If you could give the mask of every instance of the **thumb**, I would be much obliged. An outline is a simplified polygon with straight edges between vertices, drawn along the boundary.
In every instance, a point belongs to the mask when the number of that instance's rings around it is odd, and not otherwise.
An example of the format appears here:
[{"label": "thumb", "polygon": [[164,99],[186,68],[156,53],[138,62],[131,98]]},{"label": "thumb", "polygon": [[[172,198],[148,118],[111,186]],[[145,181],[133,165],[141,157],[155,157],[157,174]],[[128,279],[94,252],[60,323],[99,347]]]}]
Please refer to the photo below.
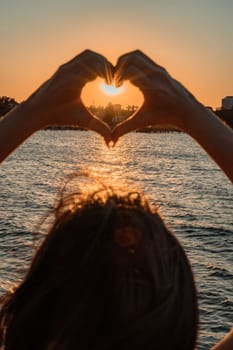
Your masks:
[{"label": "thumb", "polygon": [[150,115],[150,113],[143,107],[140,109],[128,119],[121,123],[116,126],[112,131],[112,141],[113,141],[115,145],[116,143],[121,136],[135,130],[143,128],[150,125],[149,120],[151,120]]},{"label": "thumb", "polygon": [[111,130],[110,129],[108,125],[104,122],[92,115],[91,114],[91,118],[90,118],[86,127],[88,129],[96,132],[104,138],[106,144],[108,145],[112,140]]},{"label": "thumb", "polygon": [[96,132],[104,138],[106,143],[108,144],[111,140],[111,131],[108,125],[99,119],[97,118],[88,110],[86,108],[81,102],[78,106],[73,106],[69,112],[68,115],[70,116],[65,120],[69,119],[70,124],[74,125],[78,125],[79,127],[87,129]]}]

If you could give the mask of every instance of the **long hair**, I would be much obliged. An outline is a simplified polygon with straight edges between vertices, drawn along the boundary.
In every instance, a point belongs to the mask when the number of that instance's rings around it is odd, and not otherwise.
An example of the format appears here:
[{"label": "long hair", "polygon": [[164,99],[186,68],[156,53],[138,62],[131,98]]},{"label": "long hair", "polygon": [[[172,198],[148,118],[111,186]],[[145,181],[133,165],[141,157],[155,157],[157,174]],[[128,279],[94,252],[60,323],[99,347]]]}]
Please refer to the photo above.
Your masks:
[{"label": "long hair", "polygon": [[180,243],[166,227],[156,209],[151,208],[146,200],[139,193],[117,194],[111,189],[107,189],[104,193],[100,191],[83,198],[73,195],[68,195],[62,198],[56,210],[55,222],[38,250],[22,283],[13,292],[6,295],[0,314],[0,344],[6,350],[109,350],[151,349],[164,350],[190,350],[195,348],[197,334],[198,314],[196,291],[189,262]]}]

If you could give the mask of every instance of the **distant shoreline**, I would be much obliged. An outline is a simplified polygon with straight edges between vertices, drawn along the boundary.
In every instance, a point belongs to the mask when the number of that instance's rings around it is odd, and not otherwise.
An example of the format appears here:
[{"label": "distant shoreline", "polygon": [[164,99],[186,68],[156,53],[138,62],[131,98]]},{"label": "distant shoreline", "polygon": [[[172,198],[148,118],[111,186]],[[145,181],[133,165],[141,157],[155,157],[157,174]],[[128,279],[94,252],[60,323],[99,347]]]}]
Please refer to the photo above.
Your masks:
[{"label": "distant shoreline", "polygon": [[[153,129],[150,127],[147,128],[135,130],[135,132],[146,133],[163,133],[176,132],[180,133],[183,131],[176,129]],[[50,126],[52,127],[47,127],[44,129],[42,129],[47,131],[50,130],[56,131],[61,130],[63,131],[66,130],[73,130],[84,131],[88,131],[90,130],[74,126]]]},{"label": "distant shoreline", "polygon": [[[123,110],[119,108],[118,112],[116,108],[119,105],[108,105],[105,109],[101,110],[95,110],[94,107],[90,108],[91,112],[104,121],[112,128],[121,122],[122,122],[132,115],[132,113],[136,111],[137,106],[128,106],[128,109]],[[225,123],[231,128],[233,129],[233,109],[218,109],[214,110],[210,107],[205,107],[212,112]],[[6,97],[2,97],[4,104],[3,102],[2,111],[0,107],[0,120],[13,108],[19,104],[13,99],[13,100]],[[171,128],[162,129],[151,127],[145,127],[147,128],[137,130],[137,132],[151,133],[164,132],[181,132],[180,130]],[[65,126],[50,126],[44,129],[47,130],[80,130],[84,131],[87,130],[76,126],[63,125]],[[118,113],[122,113],[122,115],[118,115]]]},{"label": "distant shoreline", "polygon": [[[209,107],[205,108],[209,109],[219,118],[231,128],[233,129],[233,109],[231,110],[227,110],[223,109],[215,110]],[[152,133],[163,132],[182,132],[182,131],[178,129],[168,128],[164,129],[156,128],[150,126],[145,128],[137,130],[136,132]],[[75,126],[53,126],[45,128],[51,130],[79,130],[86,131],[88,130]],[[117,125],[117,123],[114,126],[114,124],[109,127],[113,127]]]}]

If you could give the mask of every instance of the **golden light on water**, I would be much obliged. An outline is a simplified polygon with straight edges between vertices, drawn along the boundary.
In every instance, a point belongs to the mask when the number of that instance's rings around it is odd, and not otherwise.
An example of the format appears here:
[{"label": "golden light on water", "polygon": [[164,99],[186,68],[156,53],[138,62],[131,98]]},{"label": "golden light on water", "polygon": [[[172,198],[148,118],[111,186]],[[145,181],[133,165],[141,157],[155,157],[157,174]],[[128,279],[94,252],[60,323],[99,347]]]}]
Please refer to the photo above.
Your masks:
[{"label": "golden light on water", "polygon": [[125,85],[119,86],[121,87],[117,87],[114,85],[109,85],[103,82],[101,82],[99,86],[102,92],[107,95],[110,96],[115,96],[120,94],[124,92],[125,90]]}]

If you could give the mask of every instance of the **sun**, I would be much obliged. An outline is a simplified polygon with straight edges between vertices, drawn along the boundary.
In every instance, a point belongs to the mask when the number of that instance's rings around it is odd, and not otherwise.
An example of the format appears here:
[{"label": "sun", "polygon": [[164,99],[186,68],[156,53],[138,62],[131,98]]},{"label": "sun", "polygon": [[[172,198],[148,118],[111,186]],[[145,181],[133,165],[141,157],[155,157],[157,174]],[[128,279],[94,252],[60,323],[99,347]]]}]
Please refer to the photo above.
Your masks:
[{"label": "sun", "polygon": [[125,88],[123,85],[119,87],[117,87],[114,85],[109,85],[103,82],[101,82],[99,86],[102,91],[103,92],[107,95],[112,96],[116,96],[124,92]]}]

